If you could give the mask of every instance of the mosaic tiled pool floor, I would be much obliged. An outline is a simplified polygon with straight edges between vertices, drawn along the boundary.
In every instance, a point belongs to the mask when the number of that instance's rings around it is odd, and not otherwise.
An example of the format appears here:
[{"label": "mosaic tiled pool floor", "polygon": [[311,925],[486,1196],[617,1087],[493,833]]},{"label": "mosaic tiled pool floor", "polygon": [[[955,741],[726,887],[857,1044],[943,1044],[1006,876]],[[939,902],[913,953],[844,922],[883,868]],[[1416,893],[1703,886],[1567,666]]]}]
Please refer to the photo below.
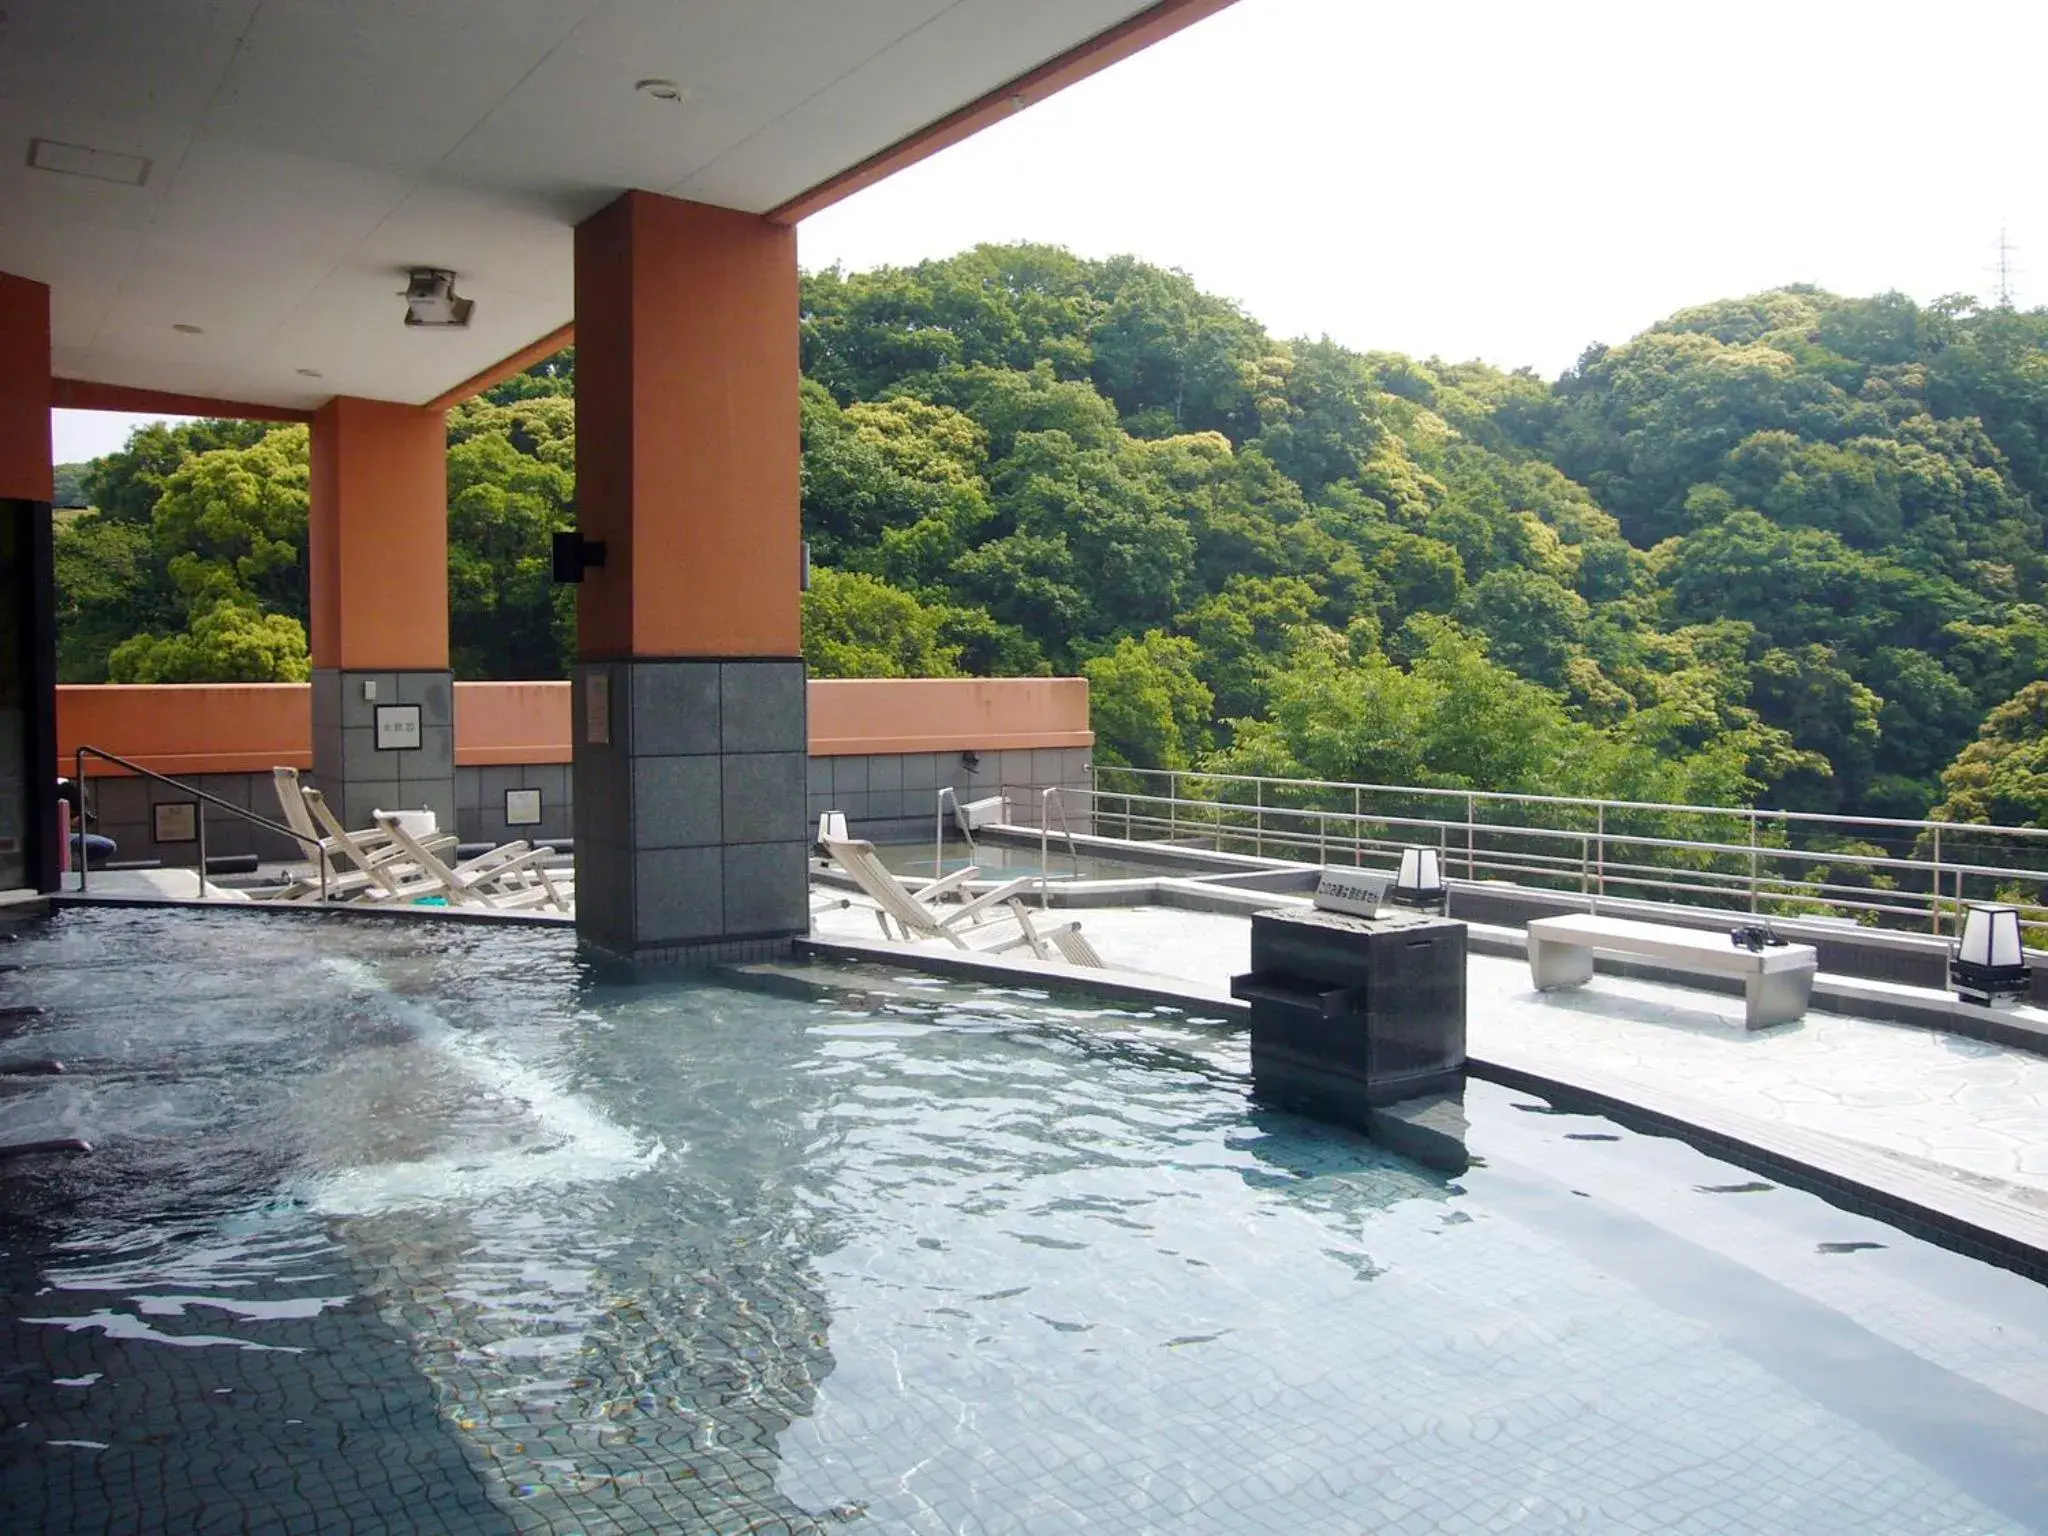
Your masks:
[{"label": "mosaic tiled pool floor", "polygon": [[819,991],[613,985],[582,973],[558,934],[268,921],[229,914],[69,913],[18,947],[18,990],[53,1009],[6,1048],[64,1055],[74,1075],[11,1085],[0,1099],[0,1136],[95,1134],[93,1158],[0,1169],[0,1508],[58,1531],[978,1532],[1989,1531],[2048,1530],[2048,1291],[1692,1152],[1480,1083],[1468,1088],[1473,1168],[1455,1179],[1247,1100],[1242,1036],[1185,1019],[1063,1009],[1036,997],[920,978],[820,971]]}]

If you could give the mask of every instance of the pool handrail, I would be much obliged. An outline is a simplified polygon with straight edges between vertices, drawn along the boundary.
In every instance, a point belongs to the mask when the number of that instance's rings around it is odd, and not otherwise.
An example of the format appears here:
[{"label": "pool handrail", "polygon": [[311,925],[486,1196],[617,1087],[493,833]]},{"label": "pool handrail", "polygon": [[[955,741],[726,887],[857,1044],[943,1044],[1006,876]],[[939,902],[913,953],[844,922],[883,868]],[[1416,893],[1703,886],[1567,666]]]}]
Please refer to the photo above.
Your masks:
[{"label": "pool handrail", "polygon": [[[190,796],[194,802],[199,900],[207,897],[207,871],[205,807],[211,805],[281,835],[298,845],[303,840],[292,828],[183,781],[158,773],[122,756],[90,745],[79,745],[75,751],[75,777],[83,805],[86,757],[113,764],[125,771]],[[84,816],[80,817],[79,893],[89,894],[89,854],[84,841]],[[323,860],[319,871],[322,902],[327,899],[327,872]]]},{"label": "pool handrail", "polygon": [[1070,857],[1073,861],[1076,879],[1080,876],[1079,854],[1065,811],[1061,785],[1043,787],[1040,796],[1040,893],[1042,910],[1050,908],[1049,875],[1049,836],[1052,809],[1058,810]]},{"label": "pool handrail", "polygon": [[936,796],[934,830],[934,857],[933,878],[937,879],[944,873],[943,860],[946,803],[951,799],[955,821],[967,845],[967,864],[973,864],[977,855],[971,822],[963,810],[953,787],[949,785],[938,788]]}]

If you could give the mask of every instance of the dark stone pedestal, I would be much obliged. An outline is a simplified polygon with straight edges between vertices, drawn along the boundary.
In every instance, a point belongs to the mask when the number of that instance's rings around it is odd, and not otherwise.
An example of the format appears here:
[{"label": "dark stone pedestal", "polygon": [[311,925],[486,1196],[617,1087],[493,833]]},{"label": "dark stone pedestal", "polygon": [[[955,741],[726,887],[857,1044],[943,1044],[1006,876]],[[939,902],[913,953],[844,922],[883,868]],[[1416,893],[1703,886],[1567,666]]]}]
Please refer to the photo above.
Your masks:
[{"label": "dark stone pedestal", "polygon": [[[1466,1056],[1466,925],[1434,916],[1399,914],[1375,918],[1311,911],[1260,913],[1252,917],[1251,973],[1233,979],[1233,994],[1251,1003],[1251,1054],[1255,1094],[1273,1104],[1373,1131],[1378,1121],[1392,1144],[1411,1126],[1439,1135],[1462,1120],[1453,1107],[1461,1094]],[[1433,1099],[1452,1101],[1438,1110],[1414,1104]]]},{"label": "dark stone pedestal", "polygon": [[[455,831],[452,674],[448,670],[370,671],[320,668],[312,676],[313,780],[346,828],[371,829],[375,810],[432,809],[442,830]],[[257,806],[274,817],[279,811],[266,785]],[[380,737],[380,710],[386,725]]]},{"label": "dark stone pedestal", "polygon": [[805,668],[802,660],[637,659],[583,663],[574,675],[574,786],[578,933],[592,947],[638,965],[703,965],[774,958],[809,926]]}]

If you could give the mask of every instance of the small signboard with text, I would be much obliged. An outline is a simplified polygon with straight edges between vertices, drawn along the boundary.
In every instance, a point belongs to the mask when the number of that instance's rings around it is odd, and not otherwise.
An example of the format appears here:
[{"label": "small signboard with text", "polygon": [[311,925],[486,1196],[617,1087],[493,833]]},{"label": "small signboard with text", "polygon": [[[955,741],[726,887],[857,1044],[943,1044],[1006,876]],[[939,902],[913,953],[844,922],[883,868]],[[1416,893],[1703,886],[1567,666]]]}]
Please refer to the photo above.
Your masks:
[{"label": "small signboard with text", "polygon": [[1313,904],[1319,910],[1369,917],[1377,916],[1393,884],[1391,877],[1358,869],[1324,868],[1315,892]]},{"label": "small signboard with text", "polygon": [[374,716],[376,749],[380,751],[395,750],[418,750],[422,747],[421,708],[418,704],[387,704],[376,706]]}]

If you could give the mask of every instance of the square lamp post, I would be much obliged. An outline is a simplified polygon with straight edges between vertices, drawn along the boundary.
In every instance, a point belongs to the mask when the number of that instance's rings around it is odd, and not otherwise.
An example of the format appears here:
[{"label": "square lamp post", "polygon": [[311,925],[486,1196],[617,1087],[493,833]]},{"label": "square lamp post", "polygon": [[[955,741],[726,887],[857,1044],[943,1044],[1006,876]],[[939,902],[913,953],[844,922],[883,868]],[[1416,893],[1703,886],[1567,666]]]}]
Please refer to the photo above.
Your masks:
[{"label": "square lamp post", "polygon": [[2012,905],[1972,905],[1968,911],[1962,935],[1950,957],[1950,979],[1959,1000],[1984,1006],[2009,1005],[2031,989],[2031,970],[2024,962],[2019,913]]},{"label": "square lamp post", "polygon": [[1395,885],[1389,898],[1394,905],[1443,915],[1447,907],[1447,891],[1442,877],[1440,856],[1437,850],[1421,847],[1409,847],[1402,851]]}]

